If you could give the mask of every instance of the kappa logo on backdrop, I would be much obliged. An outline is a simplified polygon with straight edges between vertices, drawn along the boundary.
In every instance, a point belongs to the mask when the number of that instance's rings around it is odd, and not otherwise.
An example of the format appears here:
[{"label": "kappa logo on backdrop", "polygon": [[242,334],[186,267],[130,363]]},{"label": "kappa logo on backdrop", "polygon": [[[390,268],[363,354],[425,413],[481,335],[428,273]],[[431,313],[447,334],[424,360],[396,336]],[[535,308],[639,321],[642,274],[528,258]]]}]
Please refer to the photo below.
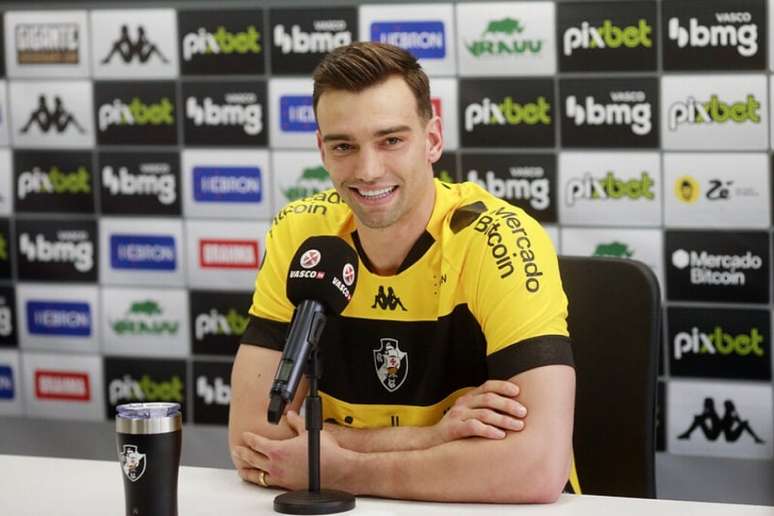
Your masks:
[{"label": "kappa logo on backdrop", "polygon": [[592,256],[612,257],[619,258],[632,258],[635,253],[627,244],[616,241],[608,243],[601,243],[596,246]]},{"label": "kappa logo on backdrop", "polygon": [[213,308],[208,312],[197,315],[194,325],[196,339],[201,340],[209,335],[226,336],[234,335],[237,336],[243,334],[249,321],[249,317],[244,315],[232,308],[225,314],[220,313],[217,309]]},{"label": "kappa logo on backdrop", "polygon": [[33,235],[24,231],[19,237],[19,250],[29,262],[54,263],[72,263],[75,269],[82,273],[90,271],[94,265],[94,246],[87,231],[77,230],[62,230],[57,232],[57,240],[51,241],[47,240],[46,236],[40,233]]},{"label": "kappa logo on backdrop", "polygon": [[440,21],[382,21],[371,23],[370,32],[371,41],[389,44],[400,47],[409,52],[418,59],[443,59],[446,55],[446,40],[444,23]]},{"label": "kappa logo on backdrop", "polygon": [[188,33],[184,36],[182,44],[183,56],[184,61],[190,61],[197,55],[221,54],[226,55],[236,54],[243,55],[252,54],[256,56],[262,52],[261,39],[261,32],[253,25],[248,25],[244,31],[232,33],[223,26],[219,26],[214,33],[207,31],[204,27],[200,27],[197,32]]},{"label": "kappa logo on backdrop", "polygon": [[169,335],[172,336],[178,333],[180,322],[172,319],[165,319],[163,315],[163,311],[158,301],[150,299],[140,301],[132,302],[129,308],[121,319],[113,320],[108,321],[111,328],[117,336],[144,336],[148,335],[155,336]]},{"label": "kappa logo on backdrop", "polygon": [[260,167],[250,166],[195,166],[193,169],[194,199],[198,202],[254,203],[262,202],[262,176]]},{"label": "kappa logo on backdrop", "polygon": [[757,124],[761,122],[760,111],[760,103],[753,94],[748,94],[745,101],[739,101],[732,103],[727,103],[719,100],[718,95],[712,94],[709,101],[703,102],[690,97],[684,102],[674,102],[669,109],[669,129],[674,132],[679,126],[685,124],[697,125],[706,124],[721,124],[731,121],[738,125],[748,121]]},{"label": "kappa logo on backdrop", "polygon": [[121,402],[150,402],[159,401],[184,403],[184,383],[178,375],[173,375],[169,378],[164,380],[155,380],[145,373],[138,381],[130,374],[125,374],[120,378],[116,378],[109,382],[108,393],[110,404],[115,405]]},{"label": "kappa logo on backdrop", "polygon": [[585,173],[582,178],[574,178],[568,181],[566,189],[566,204],[573,207],[578,199],[587,200],[638,200],[642,199],[650,201],[655,199],[654,186],[654,180],[648,172],[642,171],[639,179],[619,179],[611,170],[602,178],[594,178],[591,173]]},{"label": "kappa logo on backdrop", "polygon": [[122,195],[149,195],[156,196],[160,204],[169,205],[177,201],[176,184],[176,176],[172,173],[171,166],[167,163],[160,162],[158,163],[148,162],[139,164],[139,174],[134,174],[125,166],[120,166],[117,174],[113,166],[105,166],[102,170],[102,186],[108,189],[113,196]]},{"label": "kappa logo on backdrop", "polygon": [[349,45],[352,41],[352,33],[348,29],[346,20],[340,19],[330,19],[326,20],[317,20],[313,22],[314,32],[303,32],[299,25],[292,25],[288,32],[283,24],[274,26],[273,41],[275,46],[280,48],[283,54],[295,53],[299,54],[320,53],[327,53],[340,46]]},{"label": "kappa logo on backdrop", "polygon": [[528,200],[531,207],[537,210],[546,210],[550,204],[550,184],[542,166],[518,166],[508,168],[510,177],[500,178],[493,170],[487,170],[480,178],[478,169],[471,169],[467,174],[467,181],[476,182],[497,197],[509,201]]},{"label": "kappa logo on backdrop", "polygon": [[133,39],[128,26],[125,24],[120,27],[120,33],[118,37],[113,43],[111,49],[107,55],[101,59],[100,63],[104,65],[109,63],[117,56],[126,64],[136,61],[143,64],[147,62],[152,58],[156,58],[165,64],[169,63],[168,59],[148,37],[146,33],[143,25],[138,25],[134,30],[134,37]]},{"label": "kappa logo on backdrop", "polygon": [[29,194],[87,194],[91,193],[91,175],[85,166],[79,166],[76,171],[69,172],[60,170],[58,166],[53,166],[46,172],[36,165],[32,170],[22,172],[17,179],[17,199],[24,200]]},{"label": "kappa logo on backdrop", "polygon": [[15,386],[13,370],[11,367],[0,364],[0,400],[11,400],[15,399]]},{"label": "kappa logo on backdrop", "polygon": [[758,53],[758,30],[750,12],[715,12],[715,18],[718,23],[709,26],[700,24],[697,18],[691,17],[688,21],[688,26],[681,26],[679,18],[673,17],[668,20],[668,38],[676,43],[679,48],[735,47],[740,56],[750,57]]},{"label": "kappa logo on backdrop", "polygon": [[316,120],[313,107],[312,97],[308,95],[284,95],[280,97],[281,130],[287,132],[315,132],[317,128]]},{"label": "kappa logo on backdrop", "polygon": [[231,390],[230,385],[222,377],[215,377],[211,385],[207,376],[202,375],[197,377],[196,382],[196,393],[198,397],[202,398],[206,405],[215,405],[228,406],[231,398]]},{"label": "kappa logo on backdrop", "polygon": [[258,101],[257,95],[252,92],[231,92],[224,95],[225,104],[217,104],[207,95],[200,104],[196,97],[191,96],[186,99],[186,116],[197,126],[241,126],[246,134],[253,136],[263,132],[263,107]]},{"label": "kappa logo on backdrop", "polygon": [[635,48],[639,47],[652,48],[653,44],[652,36],[652,28],[645,19],[640,19],[637,25],[622,27],[616,25],[609,19],[605,19],[599,27],[595,27],[586,21],[581,22],[580,27],[571,27],[565,30],[563,37],[563,52],[565,56],[571,56],[575,50],[581,49],[585,50],[592,49],[615,49],[623,47],[628,48]]},{"label": "kappa logo on backdrop", "polygon": [[323,166],[312,167],[304,168],[301,175],[294,185],[281,189],[283,195],[288,202],[304,198],[318,193],[331,187],[331,183],[329,175]]},{"label": "kappa logo on backdrop", "polygon": [[176,242],[174,237],[170,235],[147,235],[125,234],[112,234],[110,238],[110,251],[111,267],[115,269],[128,270],[171,271],[177,269],[177,261]]},{"label": "kappa logo on backdrop", "polygon": [[88,373],[76,371],[44,370],[36,370],[34,374],[35,398],[42,400],[47,400],[77,402],[87,402],[91,400],[91,390],[90,379]]},{"label": "kappa logo on backdrop", "polygon": [[525,27],[520,20],[507,17],[502,19],[490,21],[478,39],[464,42],[466,48],[475,58],[486,57],[536,55],[542,52],[545,41],[542,39],[522,37]]},{"label": "kappa logo on backdrop", "polygon": [[27,324],[29,333],[34,335],[55,336],[86,337],[92,335],[92,317],[90,304],[84,302],[32,300],[26,302]]},{"label": "kappa logo on backdrop", "polygon": [[568,117],[574,120],[575,126],[589,125],[594,126],[606,125],[611,126],[618,126],[622,125],[629,126],[634,135],[643,136],[649,134],[652,129],[652,107],[644,91],[611,91],[609,95],[612,102],[604,103],[598,103],[593,95],[587,95],[582,101],[575,95],[569,95],[565,101],[565,112]]},{"label": "kappa logo on backdrop", "polygon": [[724,413],[722,417],[716,412],[714,397],[705,397],[702,411],[698,414],[694,415],[692,423],[687,430],[676,437],[681,440],[690,440],[693,433],[700,429],[706,440],[713,442],[718,440],[722,434],[725,441],[730,443],[737,442],[746,433],[757,445],[766,443],[753,430],[748,420],[743,420],[739,415],[733,401],[728,399],[724,401]]},{"label": "kappa logo on backdrop", "polygon": [[221,268],[254,269],[258,267],[259,253],[257,241],[247,240],[203,239],[199,241],[199,250],[200,266],[203,268]]},{"label": "kappa logo on backdrop", "polygon": [[502,126],[509,125],[550,125],[552,121],[550,111],[552,106],[542,94],[532,102],[521,103],[515,102],[511,96],[507,96],[499,103],[494,102],[487,97],[483,98],[480,103],[472,103],[465,108],[465,132],[471,132],[479,125],[498,125]]},{"label": "kappa logo on backdrop", "polygon": [[746,273],[758,270],[763,267],[763,260],[761,256],[756,255],[749,251],[742,255],[731,255],[711,254],[704,250],[699,251],[693,250],[677,249],[672,255],[672,265],[678,269],[683,270],[689,267],[691,285],[745,286],[747,282]]},{"label": "kappa logo on backdrop", "polygon": [[765,353],[761,345],[765,338],[756,327],[751,328],[748,333],[742,333],[735,335],[727,333],[718,325],[713,328],[712,332],[708,334],[701,331],[694,325],[690,331],[678,332],[673,339],[673,348],[674,358],[680,360],[686,355],[695,354],[752,356],[763,357]]},{"label": "kappa logo on backdrop", "polygon": [[115,98],[112,103],[108,103],[101,105],[98,111],[99,130],[104,131],[111,126],[151,126],[174,125],[175,121],[174,114],[174,102],[167,97],[163,97],[156,103],[145,104],[139,97],[133,97],[131,102],[127,104],[121,99]]},{"label": "kappa logo on backdrop", "polygon": [[53,109],[49,109],[48,97],[44,94],[38,96],[38,106],[31,114],[24,126],[20,130],[20,134],[27,134],[30,129],[35,125],[42,133],[47,133],[52,129],[61,134],[71,128],[82,134],[85,134],[85,130],[72,113],[65,108],[62,98],[58,95],[54,95],[53,102]]},{"label": "kappa logo on backdrop", "polygon": [[79,64],[79,48],[80,40],[79,27],[77,23],[22,23],[15,26],[15,38],[16,60],[19,65],[74,64]]}]

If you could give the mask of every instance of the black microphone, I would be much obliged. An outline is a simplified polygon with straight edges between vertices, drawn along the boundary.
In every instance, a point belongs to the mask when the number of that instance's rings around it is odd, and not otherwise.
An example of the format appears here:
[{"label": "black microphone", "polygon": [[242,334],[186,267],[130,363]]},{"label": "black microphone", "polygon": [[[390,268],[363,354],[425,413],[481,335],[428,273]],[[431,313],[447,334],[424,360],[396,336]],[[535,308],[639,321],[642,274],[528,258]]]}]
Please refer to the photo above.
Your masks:
[{"label": "black microphone", "polygon": [[296,306],[282,356],[271,388],[268,412],[268,422],[278,424],[287,404],[294,398],[299,383],[304,372],[310,351],[316,347],[327,319],[326,314],[338,315],[344,310],[354,294],[357,279],[358,259],[354,250],[341,238],[334,236],[314,236],[305,240],[296,252],[290,264],[286,286],[287,297]]}]

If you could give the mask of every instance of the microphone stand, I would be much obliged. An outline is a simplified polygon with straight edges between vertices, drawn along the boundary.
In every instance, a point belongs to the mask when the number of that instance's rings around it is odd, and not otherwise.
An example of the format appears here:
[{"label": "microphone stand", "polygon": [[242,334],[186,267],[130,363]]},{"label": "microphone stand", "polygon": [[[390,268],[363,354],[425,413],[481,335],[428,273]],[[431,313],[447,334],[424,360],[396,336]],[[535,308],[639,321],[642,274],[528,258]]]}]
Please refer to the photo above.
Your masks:
[{"label": "microphone stand", "polygon": [[351,493],[335,490],[320,490],[320,432],[322,428],[322,408],[321,399],[318,394],[318,380],[321,375],[321,365],[318,347],[315,339],[307,361],[305,377],[309,378],[310,389],[305,401],[305,423],[308,436],[308,462],[309,484],[308,490],[291,491],[277,496],[274,501],[274,510],[279,513],[292,514],[329,514],[349,511],[355,507],[355,498]]}]

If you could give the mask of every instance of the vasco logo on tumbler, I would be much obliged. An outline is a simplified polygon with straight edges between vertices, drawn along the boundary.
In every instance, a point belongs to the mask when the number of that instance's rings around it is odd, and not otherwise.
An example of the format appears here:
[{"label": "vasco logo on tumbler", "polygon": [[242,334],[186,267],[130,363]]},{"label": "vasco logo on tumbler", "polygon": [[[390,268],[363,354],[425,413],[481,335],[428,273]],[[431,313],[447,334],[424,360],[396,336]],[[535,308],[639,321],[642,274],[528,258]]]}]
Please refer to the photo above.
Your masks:
[{"label": "vasco logo on tumbler", "polygon": [[94,266],[94,246],[90,239],[88,232],[76,230],[63,230],[57,232],[57,240],[51,241],[47,240],[46,236],[40,233],[33,235],[25,231],[19,235],[19,252],[30,262],[53,263],[72,263],[74,268],[81,273],[90,272]]},{"label": "vasco logo on tumbler", "polygon": [[119,458],[123,472],[132,483],[140,479],[146,470],[147,458],[146,454],[140,453],[136,445],[125,444],[119,454]]},{"label": "vasco logo on tumbler", "polygon": [[587,95],[581,100],[575,95],[569,95],[565,101],[565,115],[573,121],[576,127],[584,125],[595,126],[605,125],[610,126],[628,126],[632,133],[639,136],[648,135],[652,129],[652,107],[644,91],[612,91],[609,95],[611,102],[601,103],[593,95]]},{"label": "vasco logo on tumbler", "polygon": [[219,104],[214,102],[210,96],[206,96],[201,102],[194,96],[189,96],[186,100],[186,117],[191,120],[195,126],[241,126],[246,134],[253,136],[263,132],[263,107],[258,101],[257,95],[252,92],[233,92],[224,94],[224,104]]}]

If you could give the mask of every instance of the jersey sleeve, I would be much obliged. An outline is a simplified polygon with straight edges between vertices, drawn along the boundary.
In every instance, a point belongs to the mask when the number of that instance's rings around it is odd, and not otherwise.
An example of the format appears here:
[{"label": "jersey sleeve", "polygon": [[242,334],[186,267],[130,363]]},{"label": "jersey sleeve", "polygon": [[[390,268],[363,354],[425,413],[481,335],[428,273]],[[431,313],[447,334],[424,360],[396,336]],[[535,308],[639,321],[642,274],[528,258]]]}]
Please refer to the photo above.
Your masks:
[{"label": "jersey sleeve", "polygon": [[473,229],[479,233],[473,240],[467,267],[471,269],[465,278],[470,292],[471,311],[478,321],[486,339],[487,364],[490,378],[507,379],[518,373],[541,366],[556,364],[573,365],[571,345],[567,328],[567,300],[561,284],[557,256],[550,238],[540,224],[519,209],[501,207],[489,211],[478,218]]}]

